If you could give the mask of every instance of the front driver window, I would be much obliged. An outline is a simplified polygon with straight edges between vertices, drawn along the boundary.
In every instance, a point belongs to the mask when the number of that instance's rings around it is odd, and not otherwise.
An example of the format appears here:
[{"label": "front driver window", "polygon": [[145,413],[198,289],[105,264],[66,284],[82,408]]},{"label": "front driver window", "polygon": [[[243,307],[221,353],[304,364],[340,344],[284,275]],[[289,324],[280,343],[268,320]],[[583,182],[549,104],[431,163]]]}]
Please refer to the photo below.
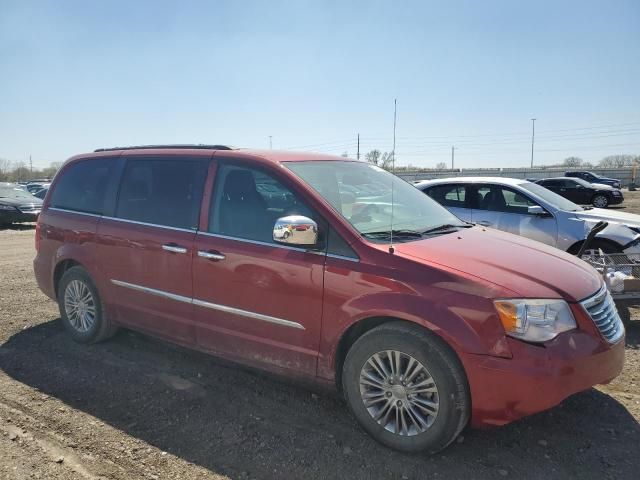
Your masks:
[{"label": "front driver window", "polygon": [[218,170],[212,200],[213,204],[210,210],[209,232],[239,238],[269,243],[275,243],[272,236],[273,226],[278,218],[290,215],[301,215],[309,217],[317,221],[310,210],[300,201],[294,193],[269,174],[257,169],[227,164],[223,164]]},{"label": "front driver window", "polygon": [[485,186],[477,189],[477,201],[478,209],[498,212],[520,214],[527,214],[529,206],[536,206],[537,204],[518,192],[505,187],[495,186]]}]

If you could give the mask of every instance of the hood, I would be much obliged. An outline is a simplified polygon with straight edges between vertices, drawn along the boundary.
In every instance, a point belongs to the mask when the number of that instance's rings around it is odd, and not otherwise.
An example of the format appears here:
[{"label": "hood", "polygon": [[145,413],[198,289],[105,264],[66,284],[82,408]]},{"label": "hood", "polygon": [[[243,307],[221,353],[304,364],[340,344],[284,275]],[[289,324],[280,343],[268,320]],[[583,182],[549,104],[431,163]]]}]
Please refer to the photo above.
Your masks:
[{"label": "hood", "polygon": [[0,203],[2,204],[14,206],[28,205],[32,204],[38,206],[42,206],[43,202],[42,200],[36,197],[29,198],[15,197],[0,197]]},{"label": "hood", "polygon": [[591,184],[592,188],[599,190],[618,190],[610,185],[599,183],[593,183]]},{"label": "hood", "polygon": [[532,298],[563,298],[569,301],[578,301],[596,293],[602,284],[602,279],[595,269],[583,261],[562,251],[533,240],[488,228],[474,227],[454,232],[412,242],[394,244],[396,253],[408,259],[430,265],[438,266],[466,273],[513,292],[513,297]]},{"label": "hood", "polygon": [[633,214],[609,209],[592,208],[592,209],[574,212],[570,212],[577,218],[583,220],[591,220],[595,222],[600,221],[607,221],[610,223],[618,223],[632,227],[640,228],[640,215]]}]

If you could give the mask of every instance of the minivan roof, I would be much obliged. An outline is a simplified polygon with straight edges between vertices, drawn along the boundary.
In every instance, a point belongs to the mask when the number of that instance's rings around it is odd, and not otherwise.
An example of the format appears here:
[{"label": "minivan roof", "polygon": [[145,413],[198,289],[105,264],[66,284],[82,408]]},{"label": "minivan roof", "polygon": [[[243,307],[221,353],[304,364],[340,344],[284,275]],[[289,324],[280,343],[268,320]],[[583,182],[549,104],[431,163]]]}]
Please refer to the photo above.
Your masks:
[{"label": "minivan roof", "polygon": [[275,163],[293,161],[362,161],[345,157],[308,152],[303,152],[238,148],[224,145],[186,144],[179,144],[175,145],[147,145],[124,147],[101,148],[89,153],[74,156],[70,160],[74,160],[82,158],[101,157],[108,155],[127,153],[127,155],[154,155],[173,154],[178,155],[187,152],[191,155],[210,155],[212,151],[219,151],[227,158],[249,158],[260,161],[275,162]]},{"label": "minivan roof", "polygon": [[121,147],[100,148],[93,151],[95,152],[114,151],[129,150],[161,149],[193,149],[216,150],[232,150],[233,147],[222,145],[193,144],[167,144],[165,145],[144,145]]}]

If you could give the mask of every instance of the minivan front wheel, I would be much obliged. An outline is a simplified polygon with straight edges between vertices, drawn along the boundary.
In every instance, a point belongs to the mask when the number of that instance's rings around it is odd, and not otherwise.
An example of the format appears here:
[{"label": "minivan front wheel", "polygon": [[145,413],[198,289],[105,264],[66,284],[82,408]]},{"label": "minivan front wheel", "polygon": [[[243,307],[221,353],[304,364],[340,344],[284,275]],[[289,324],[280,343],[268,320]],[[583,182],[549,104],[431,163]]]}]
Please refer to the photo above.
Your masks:
[{"label": "minivan front wheel", "polygon": [[101,301],[98,291],[86,270],[78,265],[67,270],[63,275],[58,286],[58,303],[63,324],[74,340],[80,343],[97,343],[110,337],[116,332],[116,327],[106,318],[104,306]]},{"label": "minivan front wheel", "polygon": [[444,342],[433,334],[422,328],[402,322],[391,322],[371,330],[357,340],[347,354],[343,368],[342,383],[346,399],[353,414],[367,432],[379,442],[394,449],[408,452],[427,451],[433,454],[443,449],[454,440],[467,423],[470,413],[470,397],[466,376],[458,358]]}]

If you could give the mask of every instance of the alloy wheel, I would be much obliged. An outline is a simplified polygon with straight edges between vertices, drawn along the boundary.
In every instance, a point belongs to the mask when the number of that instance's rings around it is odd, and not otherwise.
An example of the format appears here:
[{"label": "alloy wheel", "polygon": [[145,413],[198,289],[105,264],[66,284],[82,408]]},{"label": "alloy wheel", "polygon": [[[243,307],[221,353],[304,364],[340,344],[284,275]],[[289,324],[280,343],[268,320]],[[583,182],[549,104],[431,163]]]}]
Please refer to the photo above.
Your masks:
[{"label": "alloy wheel", "polygon": [[598,195],[593,199],[593,203],[595,207],[600,208],[604,208],[607,206],[608,202],[606,197],[602,195]]},{"label": "alloy wheel", "polygon": [[385,350],[372,355],[364,364],[361,369],[359,386],[363,404],[373,419],[389,432],[403,436],[413,436],[425,432],[435,421],[439,408],[439,399],[438,390],[434,380],[424,365],[408,354],[393,350]]},{"label": "alloy wheel", "polygon": [[66,315],[72,327],[79,332],[84,333],[88,331],[93,327],[96,317],[96,305],[92,294],[88,286],[83,282],[79,280],[72,280],[66,287],[64,298],[64,306]]}]

